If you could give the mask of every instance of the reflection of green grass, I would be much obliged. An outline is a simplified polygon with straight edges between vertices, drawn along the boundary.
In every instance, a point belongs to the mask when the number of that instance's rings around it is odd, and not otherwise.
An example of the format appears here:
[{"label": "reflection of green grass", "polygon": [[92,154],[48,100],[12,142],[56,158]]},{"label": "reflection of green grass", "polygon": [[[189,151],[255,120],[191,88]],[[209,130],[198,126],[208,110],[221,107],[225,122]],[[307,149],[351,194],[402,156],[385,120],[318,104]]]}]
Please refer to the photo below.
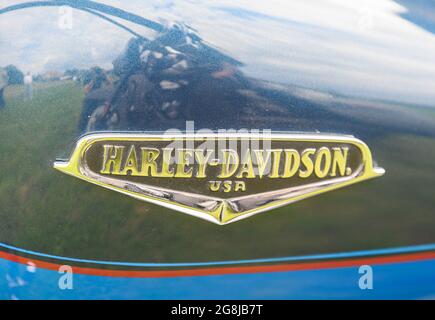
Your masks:
[{"label": "reflection of green grass", "polygon": [[[25,232],[32,234],[32,230],[39,227],[33,222],[43,223],[50,224],[46,215],[49,211],[49,203],[44,203],[52,186],[59,184],[50,173],[52,169],[50,164],[55,154],[62,153],[67,143],[72,141],[80,110],[81,98],[81,90],[72,83],[66,84],[58,82],[38,83],[34,85],[34,96],[32,101],[24,101],[24,86],[14,86],[6,88],[6,108],[0,111],[0,131],[3,138],[0,144],[0,167],[2,171],[0,182],[0,197],[1,205],[0,214],[3,221],[0,237],[4,241],[9,242],[13,239],[26,237]],[[60,208],[61,203],[54,207]]]},{"label": "reflection of green grass", "polygon": [[435,139],[412,136],[385,137],[379,140],[367,141],[379,163],[387,172],[384,177],[328,193],[226,226],[219,226],[170,210],[138,201],[120,194],[84,182],[54,170],[51,165],[57,156],[69,155],[74,139],[83,96],[81,88],[72,83],[47,83],[35,85],[33,101],[23,101],[23,87],[7,88],[6,95],[7,107],[0,111],[0,241],[28,249],[54,254],[94,259],[153,261],[173,261],[239,259],[378,248],[435,242]]}]

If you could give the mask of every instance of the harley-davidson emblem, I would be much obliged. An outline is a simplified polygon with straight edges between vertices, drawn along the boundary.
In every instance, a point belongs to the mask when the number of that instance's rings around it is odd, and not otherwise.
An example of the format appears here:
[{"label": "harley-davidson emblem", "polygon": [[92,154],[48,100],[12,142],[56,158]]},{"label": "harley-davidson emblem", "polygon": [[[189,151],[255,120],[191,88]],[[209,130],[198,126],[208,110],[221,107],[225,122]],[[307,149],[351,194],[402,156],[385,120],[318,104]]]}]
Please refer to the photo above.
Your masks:
[{"label": "harley-davidson emblem", "polygon": [[54,168],[87,181],[137,198],[183,212],[222,225],[248,217],[260,212],[268,210],[361,181],[382,175],[385,170],[373,166],[371,152],[365,143],[351,136],[342,136],[299,134],[275,134],[263,135],[243,134],[177,135],[117,134],[94,134],[86,135],[78,141],[69,161],[55,161]]}]

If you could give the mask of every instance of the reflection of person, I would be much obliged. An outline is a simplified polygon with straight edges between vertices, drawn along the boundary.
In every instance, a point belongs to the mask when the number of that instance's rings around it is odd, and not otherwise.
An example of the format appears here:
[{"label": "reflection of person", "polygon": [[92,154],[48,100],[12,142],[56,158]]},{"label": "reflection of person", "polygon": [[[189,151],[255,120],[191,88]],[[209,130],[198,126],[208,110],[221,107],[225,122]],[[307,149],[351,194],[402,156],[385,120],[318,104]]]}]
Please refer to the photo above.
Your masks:
[{"label": "reflection of person", "polygon": [[[176,25],[166,29],[153,40],[134,38],[129,41],[123,53],[113,61],[113,70],[94,68],[87,73],[83,82],[85,86],[85,95],[79,126],[80,133],[98,130],[127,130],[132,131],[153,130],[161,130],[168,127],[184,129],[186,120],[198,121],[204,127],[226,126],[234,122],[234,118],[241,119],[248,125],[261,123],[268,119],[279,119],[289,117],[288,106],[277,99],[272,101],[267,88],[259,88],[259,83],[245,76],[239,68],[241,63],[210,47],[190,29],[182,25]],[[102,85],[109,76],[111,84]],[[239,125],[245,126],[240,120]]]},{"label": "reflection of person", "polygon": [[116,124],[118,120],[118,116],[116,112],[111,112],[110,105],[107,101],[104,104],[96,108],[95,110],[89,118],[86,129],[87,132],[102,130],[111,130],[113,129],[112,125]]},{"label": "reflection of person", "polygon": [[[100,106],[110,102],[112,94],[114,90],[113,85],[110,80],[106,74],[106,71],[98,67],[94,67],[87,71],[83,77],[82,80],[84,86],[84,90],[85,96],[83,103],[83,107],[80,118],[79,127],[80,132],[84,132],[89,125],[88,124],[95,110]],[[90,127],[94,127],[93,123]]]},{"label": "reflection of person", "polygon": [[95,90],[99,89],[104,85],[109,83],[110,82],[104,70],[98,67],[95,67],[86,72],[86,73],[83,79],[84,89],[85,95],[86,95]]},{"label": "reflection of person", "polygon": [[145,128],[163,128],[162,123],[169,122],[176,128],[178,122],[183,127],[185,119],[211,121],[233,118],[243,110],[247,99],[239,93],[249,88],[249,83],[238,69],[241,63],[208,46],[190,29],[182,25],[175,25],[159,34],[153,41],[137,38],[131,39],[123,53],[113,61],[113,74],[117,76],[118,80],[110,102],[111,110],[117,113],[117,123],[106,124],[118,129],[141,130]]},{"label": "reflection of person", "polygon": [[8,84],[8,76],[7,72],[4,68],[0,68],[0,109],[4,107],[5,106],[4,95],[4,90],[5,88]]},{"label": "reflection of person", "polygon": [[24,77],[24,81],[26,96],[27,99],[32,99],[33,93],[33,91],[32,84],[33,80],[32,76],[29,71]]}]

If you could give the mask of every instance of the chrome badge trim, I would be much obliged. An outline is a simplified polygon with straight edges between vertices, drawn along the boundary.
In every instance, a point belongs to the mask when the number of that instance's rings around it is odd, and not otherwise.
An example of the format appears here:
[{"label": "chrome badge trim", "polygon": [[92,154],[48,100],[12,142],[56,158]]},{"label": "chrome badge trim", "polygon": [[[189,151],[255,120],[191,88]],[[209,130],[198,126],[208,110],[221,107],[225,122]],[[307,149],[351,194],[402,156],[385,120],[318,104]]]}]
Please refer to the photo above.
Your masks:
[{"label": "chrome badge trim", "polygon": [[[352,136],[313,134],[271,134],[265,135],[244,133],[222,134],[171,134],[94,133],[86,135],[78,141],[72,154],[68,161],[59,160],[54,163],[54,168],[60,171],[92,183],[139,199],[175,210],[221,225],[237,221],[265,211],[285,205],[319,194],[383,175],[386,171],[379,167],[374,167],[370,150],[364,142]],[[248,147],[254,141],[258,143],[256,149]]]}]

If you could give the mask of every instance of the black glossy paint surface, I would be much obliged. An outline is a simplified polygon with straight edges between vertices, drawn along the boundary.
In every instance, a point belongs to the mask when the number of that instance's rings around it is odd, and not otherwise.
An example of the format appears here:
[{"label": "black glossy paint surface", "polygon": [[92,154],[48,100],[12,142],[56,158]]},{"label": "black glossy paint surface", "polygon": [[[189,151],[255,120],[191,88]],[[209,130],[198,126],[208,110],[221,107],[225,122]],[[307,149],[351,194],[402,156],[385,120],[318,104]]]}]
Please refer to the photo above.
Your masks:
[{"label": "black glossy paint surface", "polygon": [[[152,20],[178,21],[174,24],[150,24],[154,32],[130,22],[126,23],[141,38],[88,12],[73,10],[72,29],[59,27],[59,7],[34,7],[0,14],[0,67],[11,64],[34,75],[33,98],[27,98],[24,85],[8,85],[4,92],[6,104],[0,111],[0,242],[31,250],[65,256],[92,259],[151,262],[196,261],[261,258],[369,249],[431,243],[435,241],[435,89],[435,37],[430,28],[423,29],[402,13],[397,3],[385,1],[385,7],[365,8],[320,4],[313,8],[292,3],[281,9],[243,4],[192,4],[184,1],[166,5],[133,3],[120,7]],[[194,121],[195,129],[268,129],[281,132],[293,132],[350,134],[366,142],[372,151],[374,160],[387,171],[384,177],[321,195],[226,226],[217,226],[171,210],[138,201],[67,176],[53,170],[52,163],[58,157],[68,157],[76,138],[89,131],[163,131],[171,128],[185,130],[186,121]],[[63,77],[66,70],[78,69],[81,81]],[[146,23],[138,18],[129,16],[132,21]],[[83,8],[89,2],[77,1]],[[44,78],[37,82],[36,74]]]}]

